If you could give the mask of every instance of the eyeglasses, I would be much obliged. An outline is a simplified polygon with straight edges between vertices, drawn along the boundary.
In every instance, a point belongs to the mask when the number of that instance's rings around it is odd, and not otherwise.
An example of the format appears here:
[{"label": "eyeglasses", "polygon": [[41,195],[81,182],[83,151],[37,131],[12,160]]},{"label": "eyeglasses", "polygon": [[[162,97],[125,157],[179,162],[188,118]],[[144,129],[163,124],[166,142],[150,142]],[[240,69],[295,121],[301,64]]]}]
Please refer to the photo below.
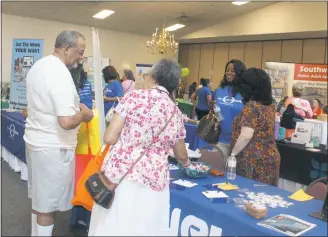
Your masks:
[{"label": "eyeglasses", "polygon": [[81,57],[84,53],[84,50],[81,50],[77,48],[74,48],[79,54]]}]

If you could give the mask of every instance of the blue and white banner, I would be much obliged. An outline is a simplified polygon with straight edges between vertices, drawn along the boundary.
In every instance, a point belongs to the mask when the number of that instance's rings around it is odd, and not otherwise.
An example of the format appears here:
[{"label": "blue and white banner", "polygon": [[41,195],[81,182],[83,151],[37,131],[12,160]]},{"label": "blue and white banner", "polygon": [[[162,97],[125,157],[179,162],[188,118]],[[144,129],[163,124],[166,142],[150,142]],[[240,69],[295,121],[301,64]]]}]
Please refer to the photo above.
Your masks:
[{"label": "blue and white banner", "polygon": [[26,76],[28,72],[33,65],[36,61],[42,58],[43,52],[43,39],[13,39],[12,58],[12,70],[10,84],[10,102],[9,107],[15,109],[21,109],[26,108],[27,104],[26,97]]}]

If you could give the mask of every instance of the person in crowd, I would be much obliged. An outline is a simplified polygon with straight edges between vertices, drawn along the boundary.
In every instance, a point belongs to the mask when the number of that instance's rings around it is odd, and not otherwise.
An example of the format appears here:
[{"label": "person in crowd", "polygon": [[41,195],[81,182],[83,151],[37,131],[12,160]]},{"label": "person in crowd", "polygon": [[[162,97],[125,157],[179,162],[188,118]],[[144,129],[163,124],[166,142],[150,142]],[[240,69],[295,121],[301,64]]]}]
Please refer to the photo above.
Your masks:
[{"label": "person in crowd", "polygon": [[32,200],[32,205],[31,236],[51,236],[54,225],[54,212],[59,211],[66,211],[71,209],[71,201],[74,195],[75,151],[77,144],[77,133],[81,122],[89,122],[93,117],[93,112],[81,103],[68,68],[77,67],[78,62],[82,59],[86,45],[85,38],[81,33],[71,30],[66,30],[57,35],[53,54],[38,60],[29,71],[26,80],[27,108],[28,115],[26,122],[24,138],[26,145],[26,158],[28,170],[28,195]]},{"label": "person in crowd", "polygon": [[196,92],[203,87],[202,81],[203,83],[204,78],[200,78],[200,83],[197,87],[195,92]]},{"label": "person in crowd", "polygon": [[[182,114],[171,97],[178,85],[181,73],[181,69],[178,63],[170,59],[161,59],[158,63],[154,64],[150,72],[150,76],[145,78],[145,90],[136,90],[124,97],[115,109],[115,113],[111,122],[104,135],[104,142],[113,146],[109,153],[105,157],[102,169],[107,177],[114,182],[118,181],[138,158],[141,153],[146,153],[129,174],[117,188],[115,198],[110,209],[106,209],[95,203],[93,207],[89,231],[89,236],[168,236],[170,212],[170,203],[168,155],[172,147],[178,162],[185,167],[190,165],[184,141],[186,134]],[[150,149],[145,148],[151,143]],[[164,128],[161,135],[157,135]],[[173,114],[172,121],[169,120]]]},{"label": "person in crowd", "polygon": [[245,71],[241,76],[240,89],[245,106],[240,114],[235,117],[232,127],[232,139],[231,144],[232,150],[231,155],[236,156],[237,160],[237,174],[244,176],[251,179],[272,185],[277,185],[279,176],[280,160],[280,155],[275,142],[275,107],[272,103],[272,95],[270,78],[266,72],[260,69],[250,68]]},{"label": "person in crowd", "polygon": [[280,113],[282,115],[285,109],[285,104],[288,98],[288,96],[286,96],[281,100],[280,100],[278,104],[277,109],[276,111]]},{"label": "person in crowd", "polygon": [[79,63],[77,68],[74,68],[70,70],[76,89],[80,98],[80,103],[84,104],[85,105],[90,109],[92,109],[93,102],[92,99],[93,99],[92,92],[92,86],[88,79],[87,78],[87,74],[84,70],[83,65],[82,63]]},{"label": "person in crowd", "polygon": [[176,91],[176,98],[181,99],[183,99],[184,95],[184,85],[181,79],[180,79],[178,87]]},{"label": "person in crowd", "polygon": [[123,88],[121,84],[117,79],[117,74],[116,69],[112,66],[106,66],[102,71],[104,78],[106,84],[107,82],[107,84],[104,90],[104,108],[105,116],[112,107],[117,105],[121,97],[123,97]]},{"label": "person in crowd", "polygon": [[[197,115],[198,120],[200,120],[205,116],[209,114],[210,108],[210,103],[212,99],[212,95],[210,90],[208,86],[210,82],[210,80],[208,79],[203,79],[202,82],[202,87],[198,90],[192,95],[191,100],[194,105],[194,109]],[[197,106],[196,104],[196,100],[198,97]]]},{"label": "person in crowd", "polygon": [[325,105],[322,110],[323,114],[328,114],[328,105]]},{"label": "person in crowd", "polygon": [[194,82],[189,86],[189,97],[188,98],[190,99],[192,95],[196,90],[197,84],[198,83]]},{"label": "person in crowd", "polygon": [[220,107],[224,119],[221,122],[221,132],[217,146],[221,149],[227,159],[231,151],[230,145],[231,141],[232,129],[232,122],[235,117],[241,112],[244,106],[241,94],[237,91],[237,87],[236,83],[240,77],[241,74],[246,70],[246,66],[242,61],[233,59],[226,63],[224,75],[219,87],[214,92],[212,98],[216,105]]},{"label": "person in crowd", "polygon": [[312,118],[315,119],[317,119],[319,115],[323,113],[322,109],[321,108],[321,101],[318,99],[313,99],[312,102],[312,108],[311,106],[313,114]]},{"label": "person in crowd", "polygon": [[122,84],[123,90],[123,94],[126,94],[134,90],[135,88],[135,79],[133,73],[130,69],[124,69],[123,81]]},{"label": "person in crowd", "polygon": [[293,96],[288,98],[285,103],[285,107],[286,109],[289,104],[293,104],[294,106],[295,112],[301,116],[303,118],[312,118],[313,114],[312,109],[308,100],[301,99],[300,97],[301,97],[304,90],[304,87],[300,84],[298,83],[293,85],[292,90]]}]

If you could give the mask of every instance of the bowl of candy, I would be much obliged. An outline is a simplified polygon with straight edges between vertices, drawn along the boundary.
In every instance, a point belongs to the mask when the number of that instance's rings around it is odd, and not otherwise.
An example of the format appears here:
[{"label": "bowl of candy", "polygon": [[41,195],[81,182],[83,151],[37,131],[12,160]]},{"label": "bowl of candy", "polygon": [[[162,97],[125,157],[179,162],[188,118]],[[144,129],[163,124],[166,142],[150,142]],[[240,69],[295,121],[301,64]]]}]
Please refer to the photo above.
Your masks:
[{"label": "bowl of candy", "polygon": [[178,163],[179,168],[182,172],[183,173],[187,176],[193,178],[201,178],[206,176],[209,172],[211,168],[212,167],[204,163],[200,162],[191,162],[191,163],[188,167],[184,167],[179,164]]}]

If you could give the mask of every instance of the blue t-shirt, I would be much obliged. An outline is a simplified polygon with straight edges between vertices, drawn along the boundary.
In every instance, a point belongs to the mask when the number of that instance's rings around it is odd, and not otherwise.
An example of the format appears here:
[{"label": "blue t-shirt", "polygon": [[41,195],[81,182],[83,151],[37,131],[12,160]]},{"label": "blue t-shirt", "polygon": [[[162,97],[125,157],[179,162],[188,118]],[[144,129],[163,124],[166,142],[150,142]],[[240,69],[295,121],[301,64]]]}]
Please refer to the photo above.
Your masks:
[{"label": "blue t-shirt", "polygon": [[80,103],[82,103],[88,107],[90,109],[92,109],[92,103],[93,105],[92,96],[92,88],[91,83],[87,80],[85,80],[83,84],[85,84],[84,85],[83,89],[79,88]]},{"label": "blue t-shirt", "polygon": [[233,120],[242,110],[244,106],[244,105],[242,101],[243,99],[239,92],[233,98],[232,95],[232,88],[231,86],[227,86],[223,88],[217,88],[214,92],[212,98],[221,109],[224,119],[221,123],[221,133],[219,138],[219,142],[226,144],[230,144],[231,140],[232,132],[232,124]]},{"label": "blue t-shirt", "polygon": [[199,89],[196,93],[198,97],[198,102],[196,106],[196,108],[200,110],[207,111],[209,110],[209,106],[207,98],[209,94],[210,96],[211,94],[211,92],[208,86],[203,86],[203,87]]},{"label": "blue t-shirt", "polygon": [[[114,97],[123,97],[123,88],[120,82],[116,80],[113,80],[107,84],[104,90],[104,96],[111,98]],[[105,116],[114,104],[115,108],[116,106],[118,103],[119,102],[114,102],[104,101],[104,108]]]}]

